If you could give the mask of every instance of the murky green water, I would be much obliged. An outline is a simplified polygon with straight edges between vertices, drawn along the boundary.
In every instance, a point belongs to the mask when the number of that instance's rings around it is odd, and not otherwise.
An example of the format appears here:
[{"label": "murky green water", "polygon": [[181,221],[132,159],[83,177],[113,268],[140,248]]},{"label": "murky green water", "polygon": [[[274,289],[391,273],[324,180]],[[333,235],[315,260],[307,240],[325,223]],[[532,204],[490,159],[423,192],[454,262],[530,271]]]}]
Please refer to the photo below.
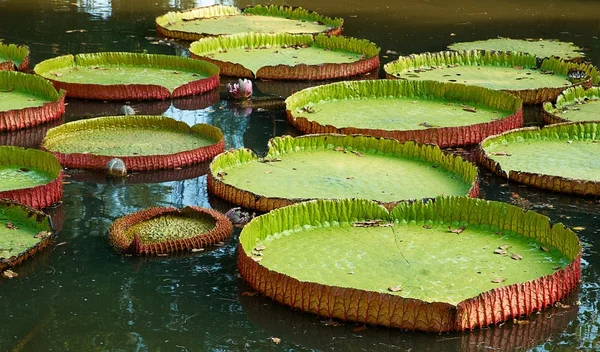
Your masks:
[{"label": "murky green water", "polygon": [[[229,207],[206,193],[205,165],[190,169],[131,176],[126,184],[106,183],[102,175],[75,173],[66,187],[62,206],[51,210],[61,230],[56,245],[15,270],[21,275],[17,280],[0,280],[0,351],[295,351],[318,350],[355,351],[426,351],[599,350],[600,304],[598,300],[600,272],[600,204],[596,199],[584,200],[511,185],[484,172],[482,197],[526,205],[568,225],[586,227],[578,233],[585,244],[581,288],[565,302],[569,308],[551,308],[531,317],[529,324],[512,324],[461,334],[423,334],[376,328],[353,332],[355,325],[332,326],[322,319],[288,309],[259,296],[243,295],[250,290],[237,275],[235,253],[237,232],[226,245],[197,255],[168,258],[126,258],[116,254],[108,244],[107,230],[116,217],[155,205],[200,205],[225,210]],[[402,54],[441,50],[453,42],[501,36],[558,38],[590,49],[586,53],[596,65],[600,65],[600,3],[596,1],[565,1],[515,0],[493,1],[466,0],[330,1],[307,0],[290,3],[345,18],[344,34],[370,39],[382,47],[382,62],[388,62],[397,56],[384,53],[390,49]],[[156,43],[153,18],[170,10],[213,3],[209,1],[159,0],[0,0],[0,36],[5,42],[27,44],[32,50],[31,65],[55,56],[72,53],[127,50],[181,55],[183,50]],[[253,113],[245,118],[214,94],[174,102],[134,103],[138,112],[168,115],[191,124],[209,122],[223,129],[228,147],[247,147],[264,154],[267,140],[274,135],[297,134],[286,122],[283,112]],[[117,113],[120,105],[69,100],[65,121]],[[36,129],[0,135],[0,144],[37,145],[48,125]],[[304,87],[302,83],[282,84],[267,82],[258,84],[260,90],[285,96]],[[526,118],[531,125],[541,120],[537,111],[529,109]],[[281,337],[280,345],[272,344],[270,337]],[[242,7],[254,1],[233,1]]]}]

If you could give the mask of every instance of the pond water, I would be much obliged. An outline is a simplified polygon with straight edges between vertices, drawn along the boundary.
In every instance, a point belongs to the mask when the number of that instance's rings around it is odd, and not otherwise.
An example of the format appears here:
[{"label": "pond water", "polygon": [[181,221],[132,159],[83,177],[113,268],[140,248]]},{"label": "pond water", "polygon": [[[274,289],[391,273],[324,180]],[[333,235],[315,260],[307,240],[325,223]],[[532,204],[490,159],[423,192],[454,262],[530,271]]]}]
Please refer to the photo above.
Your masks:
[{"label": "pond water", "polygon": [[[107,182],[102,175],[72,172],[61,206],[50,210],[60,231],[56,245],[15,270],[21,275],[15,280],[0,279],[0,351],[255,351],[282,350],[389,351],[600,350],[600,304],[598,300],[600,272],[600,201],[554,194],[508,183],[483,171],[482,197],[514,203],[547,214],[553,221],[584,228],[578,232],[584,244],[581,287],[564,302],[565,306],[551,308],[527,318],[528,323],[507,322],[501,326],[460,334],[425,334],[370,327],[359,332],[354,324],[336,325],[320,318],[288,309],[260,296],[253,296],[236,271],[236,233],[226,244],[198,255],[161,258],[132,258],[119,256],[109,245],[106,231],[117,217],[151,206],[205,205],[224,211],[230,206],[206,194],[206,164],[179,171],[133,175],[125,183]],[[289,3],[345,19],[344,34],[369,39],[381,46],[383,64],[397,57],[385,50],[406,54],[441,50],[453,42],[494,38],[498,36],[522,38],[554,38],[573,42],[582,47],[595,65],[600,65],[600,2],[589,0],[556,1],[524,0],[483,1],[475,0],[317,1],[307,0]],[[29,45],[32,65],[57,55],[102,51],[129,51],[185,55],[180,46],[157,43],[153,19],[167,11],[214,3],[202,0],[0,0],[0,37],[4,42]],[[191,124],[205,121],[221,128],[226,136],[227,148],[247,147],[264,154],[269,137],[299,133],[286,123],[283,112],[253,112],[245,118],[214,94],[174,102],[132,103],[138,112],[168,115]],[[65,118],[59,122],[118,113],[120,104],[69,100]],[[0,143],[37,147],[48,125],[26,131],[0,134]],[[260,91],[286,96],[304,85],[269,82],[258,85]],[[537,109],[527,109],[526,122],[535,125],[541,120]],[[252,5],[255,1],[221,1],[240,6]],[[271,337],[281,338],[281,344],[273,344]]]}]

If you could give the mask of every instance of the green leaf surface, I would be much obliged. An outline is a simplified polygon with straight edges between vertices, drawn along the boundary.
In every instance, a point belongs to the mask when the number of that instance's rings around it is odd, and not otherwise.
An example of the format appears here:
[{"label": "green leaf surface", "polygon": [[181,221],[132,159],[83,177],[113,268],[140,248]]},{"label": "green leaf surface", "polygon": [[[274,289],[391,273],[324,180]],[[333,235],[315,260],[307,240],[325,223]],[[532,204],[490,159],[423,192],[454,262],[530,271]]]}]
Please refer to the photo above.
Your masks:
[{"label": "green leaf surface", "polygon": [[451,50],[459,51],[470,50],[501,51],[517,52],[528,53],[543,58],[555,56],[563,59],[570,60],[585,56],[580,52],[581,48],[570,42],[564,42],[556,40],[528,39],[494,38],[495,39],[482,40],[470,42],[461,42],[452,44],[447,47]]},{"label": "green leaf surface", "polygon": [[14,71],[0,71],[0,112],[41,106],[45,103],[59,100],[60,95],[49,81],[37,76]]},{"label": "green leaf surface", "polygon": [[191,128],[186,123],[162,116],[145,116],[138,115],[127,117],[121,116],[97,118],[72,122],[50,129],[42,143],[45,148],[54,152],[66,153],[89,153],[98,155],[121,156],[140,156],[173,154],[214,144],[218,140],[209,126],[197,125]]},{"label": "green leaf surface", "polygon": [[7,259],[13,256],[17,256],[36,244],[42,239],[33,237],[41,231],[51,231],[48,217],[37,223],[36,216],[32,216],[26,208],[12,204],[6,203],[0,203],[0,259]]},{"label": "green leaf surface", "polygon": [[27,149],[11,146],[0,146],[0,191],[12,190],[32,187],[49,183],[58,176],[62,168],[54,156],[50,153],[34,149]]},{"label": "green leaf surface", "polygon": [[442,194],[451,195],[467,195],[476,177],[476,170],[468,163],[459,158],[444,154],[437,146],[419,146],[412,143],[401,144],[394,140],[381,139],[358,136],[323,135],[311,135],[297,138],[286,137],[271,139],[269,151],[265,159],[282,159],[274,162],[262,162],[250,152],[242,149],[232,153],[225,153],[216,158],[211,165],[213,175],[227,173],[222,178],[222,182],[256,194],[271,197],[312,199],[317,198],[363,198],[386,202],[437,196]]},{"label": "green leaf surface", "polygon": [[[240,240],[246,255],[255,255],[260,247],[261,266],[306,282],[385,293],[432,302],[444,302],[455,304],[495,288],[535,279],[553,273],[556,267],[566,267],[581,251],[576,235],[559,224],[551,227],[548,218],[532,212],[524,212],[519,208],[502,203],[459,197],[441,197],[432,202],[401,203],[389,213],[375,204],[364,200],[314,201],[278,209],[254,219],[241,233]],[[357,227],[358,224],[377,219],[380,226]],[[391,286],[399,286],[401,291],[389,292]],[[463,231],[457,234],[449,230],[463,227]],[[494,253],[498,248],[505,248],[506,252],[501,254]],[[498,277],[505,280],[500,283],[491,282]],[[515,254],[521,255],[520,261],[510,257]],[[542,245],[550,251],[541,250]]]},{"label": "green leaf surface", "polygon": [[600,181],[600,164],[597,159],[600,154],[600,124],[596,122],[573,124],[546,127],[540,130],[520,130],[488,139],[481,145],[489,157],[498,162],[504,172],[518,171],[551,175],[580,180]]},{"label": "green leaf surface", "polygon": [[[350,127],[389,130],[413,130],[429,128],[426,126],[447,127],[462,126],[488,122],[503,118],[516,112],[520,105],[520,101],[512,95],[482,88],[462,85],[451,85],[429,81],[370,80],[372,81],[343,82],[306,89],[292,95],[286,101],[287,108],[295,118],[301,116],[324,125],[332,125],[339,128]],[[476,108],[476,113],[466,111],[465,107]]]}]

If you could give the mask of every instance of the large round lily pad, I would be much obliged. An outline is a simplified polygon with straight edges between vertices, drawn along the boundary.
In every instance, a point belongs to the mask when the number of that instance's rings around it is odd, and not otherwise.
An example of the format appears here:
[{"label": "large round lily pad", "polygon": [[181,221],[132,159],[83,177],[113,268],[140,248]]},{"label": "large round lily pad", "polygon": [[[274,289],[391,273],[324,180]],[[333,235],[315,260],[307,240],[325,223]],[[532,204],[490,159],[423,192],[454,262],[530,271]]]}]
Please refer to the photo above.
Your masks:
[{"label": "large round lily pad", "polygon": [[63,192],[62,183],[63,172],[61,166],[53,154],[35,149],[25,149],[20,147],[10,146],[0,146],[0,198],[8,198],[37,209],[45,208],[60,201]]},{"label": "large round lily pad", "polygon": [[129,171],[143,170],[170,169],[199,163],[208,160],[224,150],[224,141],[222,132],[216,127],[206,124],[197,124],[191,127],[184,123],[167,117],[130,115],[105,117],[77,121],[68,123],[49,130],[41,145],[44,149],[53,152],[64,167],[103,170],[110,159],[117,157],[123,160]]},{"label": "large round lily pad", "polygon": [[259,5],[247,7],[243,11],[233,6],[214,5],[189,10],[182,12],[171,12],[156,18],[157,31],[163,36],[187,40],[197,40],[204,37],[253,32],[258,33],[277,33],[312,34],[325,33],[329,35],[337,35],[341,33],[343,19],[325,17],[308,10],[287,6],[265,6]]},{"label": "large round lily pad", "polygon": [[546,102],[543,106],[542,115],[544,122],[549,124],[565,122],[596,121],[600,121],[600,87],[593,87],[586,90],[582,87],[573,87],[567,89],[560,94],[554,105],[550,102]]},{"label": "large round lily pad", "polygon": [[[529,54],[520,53],[469,51],[455,52],[447,51],[436,53],[429,53],[406,56],[385,65],[385,70],[389,78],[397,78],[409,80],[433,80],[443,82],[454,82],[480,86],[492,89],[507,91],[520,97],[524,104],[540,104],[545,101],[554,101],[561,91],[571,86],[597,84],[600,80],[597,69],[591,65],[566,62],[556,58],[546,58],[538,65],[538,58]],[[581,75],[586,77],[580,80],[568,78],[570,73],[575,76]]]},{"label": "large round lily pad", "polygon": [[442,147],[467,145],[479,143],[485,137],[522,126],[522,104],[520,99],[508,93],[496,91],[480,87],[428,81],[371,80],[369,81],[342,82],[310,88],[298,92],[286,99],[286,109],[289,122],[304,133],[325,133],[364,134],[420,143],[432,143]]},{"label": "large round lily pad", "polygon": [[52,227],[50,217],[42,212],[10,200],[0,199],[0,273],[9,267],[14,267],[43,249],[50,243],[54,236],[54,231]]},{"label": "large round lily pad", "polygon": [[163,208],[159,207],[146,209],[120,218],[114,222],[109,231],[109,237],[111,242],[116,249],[124,253],[140,255],[154,255],[180,251],[199,250],[207,246],[225,240],[232,232],[232,225],[226,216],[214,210],[190,206],[180,210],[175,208]]},{"label": "large round lily pad", "polygon": [[563,42],[558,40],[538,39],[522,39],[500,38],[491,39],[468,42],[460,42],[449,45],[448,49],[456,51],[474,50],[495,51],[517,52],[528,53],[541,58],[556,57],[569,60],[579,59],[583,57],[582,49],[573,43],[569,42]]},{"label": "large round lily pad", "polygon": [[169,55],[158,55],[118,52],[93,53],[92,54],[66,55],[43,61],[34,67],[34,72],[52,81],[55,87],[66,90],[69,97],[105,100],[140,100],[163,99],[204,93],[217,87],[219,83],[219,72],[218,67],[204,61]]},{"label": "large round lily pad", "polygon": [[373,43],[367,40],[344,37],[331,37],[321,34],[314,38],[310,35],[244,33],[240,34],[198,40],[190,45],[190,56],[211,62],[220,67],[221,75],[262,79],[287,80],[318,80],[331,79],[354,76],[370,72],[379,66],[378,54],[380,49]]},{"label": "large round lily pad", "polygon": [[0,71],[6,70],[11,71],[15,70],[22,71],[26,71],[28,67],[29,63],[29,59],[30,51],[27,46],[20,46],[13,44],[4,44],[0,42]]},{"label": "large round lily pad", "polygon": [[485,139],[479,146],[478,155],[480,163],[499,175],[521,183],[557,192],[562,192],[583,195],[600,195],[600,164],[598,156],[600,155],[600,121],[590,122],[568,123],[552,125],[540,129],[536,127],[519,129]]},{"label": "large round lily pad", "polygon": [[26,128],[48,122],[56,120],[61,117],[65,110],[65,106],[64,102],[66,91],[57,92],[51,82],[40,77],[19,72],[7,71],[0,71],[0,131],[8,131]]},{"label": "large round lily pad", "polygon": [[402,144],[395,140],[355,135],[349,136],[329,134],[296,137],[276,137],[269,142],[269,150],[265,158],[260,158],[247,148],[226,152],[216,157],[211,164],[208,176],[208,188],[211,193],[232,203],[261,211],[267,211],[294,203],[311,199],[365,198],[377,201],[389,207],[399,201],[434,197],[440,195],[466,195],[475,196],[479,193],[477,168],[457,156],[442,152],[436,145],[416,145],[411,142]]},{"label": "large round lily pad", "polygon": [[291,307],[330,318],[411,330],[436,331],[460,331],[483,327],[540,310],[563,298],[577,286],[580,276],[581,247],[575,234],[560,224],[552,225],[546,216],[503,203],[463,197],[441,197],[429,202],[400,203],[389,212],[375,203],[364,200],[319,200],[282,208],[256,218],[245,227],[240,235],[238,264],[241,276],[257,291]]}]

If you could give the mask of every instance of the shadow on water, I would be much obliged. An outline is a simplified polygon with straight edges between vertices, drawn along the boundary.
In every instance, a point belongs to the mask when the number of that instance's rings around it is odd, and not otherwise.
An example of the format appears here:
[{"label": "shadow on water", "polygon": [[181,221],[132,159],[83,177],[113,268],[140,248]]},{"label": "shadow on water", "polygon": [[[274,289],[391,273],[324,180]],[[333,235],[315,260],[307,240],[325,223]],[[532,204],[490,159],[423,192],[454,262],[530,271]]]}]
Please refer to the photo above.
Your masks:
[{"label": "shadow on water", "polygon": [[[15,280],[0,279],[0,351],[234,351],[241,350],[432,351],[599,350],[600,274],[600,201],[560,195],[512,184],[483,170],[482,177],[482,197],[507,202],[548,215],[552,220],[576,228],[584,246],[581,288],[564,302],[568,307],[552,307],[519,323],[508,322],[501,326],[460,334],[425,334],[370,327],[363,331],[353,324],[337,326],[320,318],[292,310],[263,297],[255,296],[238,276],[236,265],[236,242],[239,230],[223,245],[197,254],[155,258],[121,257],[108,245],[107,230],[117,217],[152,206],[203,205],[224,211],[234,206],[208,195],[206,187],[206,164],[188,169],[135,175],[123,180],[108,180],[101,174],[70,170],[62,205],[49,210],[60,234],[52,247],[16,269],[20,276]],[[442,50],[453,42],[492,38],[499,36],[522,38],[552,38],[574,42],[587,48],[586,55],[596,65],[600,65],[600,5],[597,1],[511,0],[488,2],[473,0],[385,1],[381,0],[332,2],[302,0],[289,3],[345,19],[345,35],[368,38],[382,47],[382,64],[398,57],[388,49],[403,54]],[[180,46],[157,40],[153,19],[168,11],[215,3],[209,0],[0,0],[0,38],[7,43],[27,44],[32,49],[31,68],[40,61],[59,55],[101,51],[127,51],[185,55]],[[150,102],[128,102],[141,114],[162,114],[190,124],[210,123],[222,129],[226,137],[226,148],[246,147],[263,156],[272,136],[300,133],[287,123],[284,111],[233,111],[232,103],[221,99],[229,78],[223,78],[218,92],[172,101]],[[118,114],[122,102],[101,102],[69,100],[64,121]],[[30,130],[0,134],[0,143],[37,147],[49,126],[40,126]],[[256,92],[284,97],[306,86],[298,83],[258,82]],[[539,108],[529,108],[525,117],[527,126],[540,124]],[[224,4],[251,5],[255,1],[219,1]],[[281,337],[281,344],[275,345],[269,337]]]}]

